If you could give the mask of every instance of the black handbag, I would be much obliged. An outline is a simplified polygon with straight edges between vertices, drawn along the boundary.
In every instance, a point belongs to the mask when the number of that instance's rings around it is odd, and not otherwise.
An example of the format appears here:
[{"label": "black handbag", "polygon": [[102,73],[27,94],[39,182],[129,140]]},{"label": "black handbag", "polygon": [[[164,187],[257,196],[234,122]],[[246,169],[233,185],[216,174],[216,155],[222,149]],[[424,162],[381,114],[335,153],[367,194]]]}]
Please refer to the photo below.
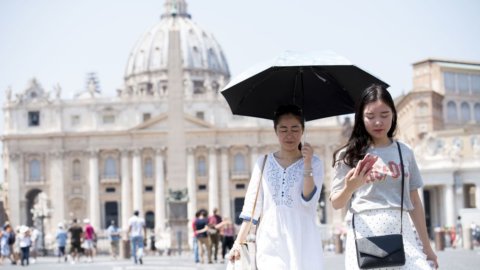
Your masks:
[{"label": "black handbag", "polygon": [[402,177],[401,206],[401,221],[400,234],[396,234],[377,236],[373,236],[357,239],[355,229],[354,214],[352,220],[353,233],[354,233],[358,265],[360,269],[370,269],[388,267],[401,266],[405,264],[405,256],[402,233],[404,188],[404,171],[402,154],[398,141],[397,143],[400,158]]}]

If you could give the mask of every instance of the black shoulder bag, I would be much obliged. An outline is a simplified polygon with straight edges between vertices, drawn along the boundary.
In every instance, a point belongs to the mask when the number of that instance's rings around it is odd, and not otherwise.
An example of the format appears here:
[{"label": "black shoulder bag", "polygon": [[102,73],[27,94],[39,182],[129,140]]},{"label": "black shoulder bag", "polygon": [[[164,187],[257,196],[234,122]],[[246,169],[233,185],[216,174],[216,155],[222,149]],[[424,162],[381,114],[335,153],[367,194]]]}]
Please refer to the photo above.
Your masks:
[{"label": "black shoulder bag", "polygon": [[405,257],[402,232],[404,188],[404,170],[402,154],[399,143],[397,142],[400,159],[402,178],[401,205],[401,223],[400,234],[395,234],[378,236],[374,236],[357,239],[355,229],[354,214],[352,220],[353,233],[354,233],[358,265],[360,269],[370,269],[387,267],[400,266],[405,265]]}]

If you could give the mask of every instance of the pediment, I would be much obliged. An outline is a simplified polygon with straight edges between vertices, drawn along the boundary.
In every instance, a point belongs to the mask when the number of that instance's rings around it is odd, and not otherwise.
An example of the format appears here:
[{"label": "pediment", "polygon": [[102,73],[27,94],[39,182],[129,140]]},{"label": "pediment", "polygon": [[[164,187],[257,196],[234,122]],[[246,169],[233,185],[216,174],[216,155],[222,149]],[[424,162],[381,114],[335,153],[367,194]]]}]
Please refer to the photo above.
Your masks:
[{"label": "pediment", "polygon": [[[148,120],[132,128],[131,131],[167,131],[168,127],[169,117],[167,113],[163,113]],[[187,114],[184,114],[183,121],[184,119],[185,130],[189,130],[210,129],[214,127],[214,126],[207,122],[203,120]]]}]

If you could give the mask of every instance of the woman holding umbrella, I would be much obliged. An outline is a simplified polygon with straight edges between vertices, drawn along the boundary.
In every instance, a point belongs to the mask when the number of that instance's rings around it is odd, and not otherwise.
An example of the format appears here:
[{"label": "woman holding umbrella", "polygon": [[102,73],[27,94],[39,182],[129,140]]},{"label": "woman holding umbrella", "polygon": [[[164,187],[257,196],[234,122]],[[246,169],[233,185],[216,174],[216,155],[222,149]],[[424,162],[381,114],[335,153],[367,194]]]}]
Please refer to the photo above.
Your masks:
[{"label": "woman holding umbrella", "polygon": [[[397,115],[393,100],[384,86],[373,84],[364,91],[357,107],[353,131],[346,145],[335,152],[333,158],[335,171],[331,191],[330,199],[334,208],[339,209],[349,206],[350,224],[347,235],[345,269],[358,269],[361,260],[357,260],[356,248],[360,246],[354,240],[363,239],[373,236],[399,234],[403,237],[404,265],[393,269],[431,269],[427,260],[438,269],[437,257],[431,247],[428,237],[422,203],[417,189],[422,188],[423,182],[412,149],[406,145],[393,139],[396,129]],[[407,211],[416,230],[423,247],[419,247],[413,228],[408,218],[401,218],[405,216],[403,210]]]},{"label": "woman holding umbrella", "polygon": [[[322,241],[319,229],[316,223],[316,210],[323,182],[323,169],[322,162],[319,157],[313,154],[313,149],[307,142],[301,147],[301,140],[305,125],[302,111],[296,105],[285,105],[278,108],[274,115],[274,129],[279,141],[279,150],[257,160],[247,191],[242,212],[240,216],[243,220],[236,240],[230,254],[231,262],[240,259],[240,244],[245,242],[250,228],[250,219],[254,224],[258,224],[256,237],[256,262],[258,269],[323,269],[323,260]],[[258,196],[256,203],[257,187],[259,187]]]}]

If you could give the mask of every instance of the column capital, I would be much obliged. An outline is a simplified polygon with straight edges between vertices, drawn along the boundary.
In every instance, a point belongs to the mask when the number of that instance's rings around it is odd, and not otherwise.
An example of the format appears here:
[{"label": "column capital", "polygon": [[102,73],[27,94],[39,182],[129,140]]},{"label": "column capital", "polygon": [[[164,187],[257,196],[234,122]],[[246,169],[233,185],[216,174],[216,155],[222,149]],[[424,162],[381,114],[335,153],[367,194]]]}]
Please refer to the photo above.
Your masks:
[{"label": "column capital", "polygon": [[139,156],[141,154],[142,150],[143,149],[137,148],[133,149],[132,150],[134,156]]},{"label": "column capital", "polygon": [[206,147],[209,149],[207,150],[211,153],[213,153],[221,148],[220,147],[219,145],[210,145]]},{"label": "column capital", "polygon": [[90,158],[98,157],[98,155],[100,151],[99,149],[88,149],[87,151]]},{"label": "column capital", "polygon": [[133,150],[129,148],[123,148],[119,149],[119,150],[122,156],[126,156]]},{"label": "column capital", "polygon": [[194,154],[195,150],[196,150],[197,146],[189,146],[186,148],[187,154]]},{"label": "column capital", "polygon": [[166,151],[166,146],[160,146],[162,147],[154,148],[154,150],[156,155],[164,155],[165,149]]},{"label": "column capital", "polygon": [[228,152],[230,148],[230,146],[221,146],[219,147],[222,154],[224,154],[228,153]]},{"label": "column capital", "polygon": [[51,157],[59,159],[63,158],[65,154],[65,151],[61,150],[53,150],[55,151],[50,151],[49,154]]},{"label": "column capital", "polygon": [[8,153],[8,158],[12,161],[16,161],[20,159],[21,155],[21,153],[10,153],[9,155]]}]

